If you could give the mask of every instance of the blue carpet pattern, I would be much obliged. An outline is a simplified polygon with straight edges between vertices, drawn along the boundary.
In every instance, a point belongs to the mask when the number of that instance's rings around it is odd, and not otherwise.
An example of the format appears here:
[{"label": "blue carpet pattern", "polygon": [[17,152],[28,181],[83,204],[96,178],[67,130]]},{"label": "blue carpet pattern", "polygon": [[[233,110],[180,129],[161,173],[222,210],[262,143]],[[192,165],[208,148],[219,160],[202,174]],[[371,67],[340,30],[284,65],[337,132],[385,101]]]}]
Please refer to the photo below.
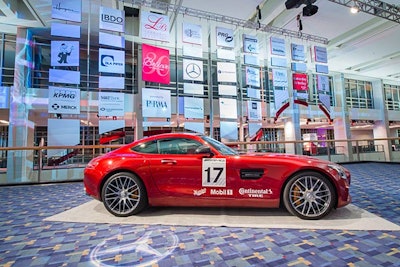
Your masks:
[{"label": "blue carpet pattern", "polygon": [[[150,266],[154,267],[175,266],[239,266],[336,266],[400,266],[400,231],[305,230],[215,227],[174,227],[161,225],[128,225],[49,222],[43,219],[80,205],[91,200],[84,194],[82,182],[28,186],[0,186],[0,267],[15,266]],[[381,163],[353,163],[344,165],[353,173],[352,188],[353,204],[400,226],[400,165]]]}]

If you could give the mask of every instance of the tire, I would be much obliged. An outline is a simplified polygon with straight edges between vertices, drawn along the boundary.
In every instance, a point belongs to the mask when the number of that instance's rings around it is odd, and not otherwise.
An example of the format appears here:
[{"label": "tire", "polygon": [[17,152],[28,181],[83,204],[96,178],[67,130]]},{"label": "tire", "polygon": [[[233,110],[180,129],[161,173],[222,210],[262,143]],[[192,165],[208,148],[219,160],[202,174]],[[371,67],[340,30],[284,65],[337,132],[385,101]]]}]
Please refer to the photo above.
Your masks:
[{"label": "tire", "polygon": [[112,214],[119,217],[125,217],[130,216],[136,214],[140,212],[147,207],[147,203],[148,203],[146,190],[142,182],[136,175],[126,172],[121,172],[113,175],[107,179],[102,189],[102,201],[106,209]]},{"label": "tire", "polygon": [[311,220],[315,220],[320,219],[330,213],[337,201],[335,190],[331,182],[327,178],[320,174],[315,172],[310,171],[298,174],[290,179],[284,188],[283,197],[283,201],[286,208],[290,213],[302,219]]}]

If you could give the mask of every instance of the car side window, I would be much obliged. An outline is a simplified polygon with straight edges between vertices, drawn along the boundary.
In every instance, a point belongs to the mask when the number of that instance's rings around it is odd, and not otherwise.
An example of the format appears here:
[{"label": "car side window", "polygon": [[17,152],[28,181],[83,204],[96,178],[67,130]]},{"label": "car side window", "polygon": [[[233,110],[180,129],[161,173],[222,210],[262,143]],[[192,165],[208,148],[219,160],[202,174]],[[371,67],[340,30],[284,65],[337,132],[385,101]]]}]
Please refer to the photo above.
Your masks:
[{"label": "car side window", "polygon": [[194,140],[182,138],[169,138],[165,139],[162,139],[158,141],[159,153],[162,154],[194,154],[196,149],[200,146],[202,145],[202,144]]},{"label": "car side window", "polygon": [[157,142],[155,141],[151,141],[149,142],[143,143],[136,146],[132,148],[133,151],[141,153],[152,154],[156,154],[158,153],[158,149]]}]

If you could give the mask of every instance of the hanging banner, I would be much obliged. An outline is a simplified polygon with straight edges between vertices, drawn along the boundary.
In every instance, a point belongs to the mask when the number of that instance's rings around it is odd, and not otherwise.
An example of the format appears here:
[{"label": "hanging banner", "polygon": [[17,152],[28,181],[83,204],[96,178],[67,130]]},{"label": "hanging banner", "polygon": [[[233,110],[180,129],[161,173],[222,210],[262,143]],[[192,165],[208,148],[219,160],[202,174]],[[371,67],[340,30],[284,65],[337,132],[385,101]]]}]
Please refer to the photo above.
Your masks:
[{"label": "hanging banner", "polygon": [[81,32],[81,27],[78,25],[74,25],[58,23],[53,22],[51,25],[51,35],[53,36],[57,36],[73,38],[80,38]]},{"label": "hanging banner", "polygon": [[8,87],[0,86],[0,108],[9,108],[9,95],[10,87]]},{"label": "hanging banner", "polygon": [[125,87],[125,79],[124,77],[106,76],[99,76],[99,80],[98,78],[99,84],[99,89],[105,88],[108,89],[124,89]]},{"label": "hanging banner", "polygon": [[[48,119],[47,124],[48,125],[47,144],[49,146],[74,146],[80,144],[80,120],[72,119],[65,120],[59,119]],[[48,149],[47,152],[47,156],[48,158],[56,156],[64,156],[67,150],[63,149]]]},{"label": "hanging banner", "polygon": [[234,141],[238,140],[238,133],[237,122],[223,121],[221,121],[220,124],[220,134],[221,138],[227,139],[230,140],[234,140]]},{"label": "hanging banner", "polygon": [[219,98],[219,104],[220,114],[220,118],[231,119],[237,119],[237,101],[236,99],[226,98]]},{"label": "hanging banner", "polygon": [[171,116],[171,92],[168,90],[151,89],[147,88],[142,88],[142,113],[144,117],[168,118],[172,117]]},{"label": "hanging banner", "polygon": [[186,121],[184,124],[184,128],[191,131],[196,132],[203,134],[205,133],[205,127],[204,122],[190,122]]},{"label": "hanging banner", "polygon": [[73,71],[60,69],[56,69],[50,68],[49,71],[49,82],[55,83],[74,84],[80,84],[80,71]]},{"label": "hanging banner", "polygon": [[184,97],[184,117],[190,119],[204,119],[204,99],[200,98],[186,97]]},{"label": "hanging banner", "polygon": [[183,24],[182,31],[182,42],[187,43],[195,44],[197,45],[201,45],[202,43],[202,30],[201,25],[193,24],[184,22]]},{"label": "hanging banner", "polygon": [[124,104],[125,100],[124,95],[124,93],[104,92],[99,92],[98,113],[99,116],[111,116],[109,117],[116,116],[122,117],[125,115]]},{"label": "hanging banner", "polygon": [[99,44],[107,46],[110,46],[120,48],[125,48],[125,38],[122,36],[101,32],[99,32]]},{"label": "hanging banner", "polygon": [[225,95],[236,96],[237,94],[237,89],[235,85],[227,85],[219,84],[218,87],[218,94],[221,95]]},{"label": "hanging banner", "polygon": [[204,95],[204,85],[202,84],[188,83],[184,83],[183,85],[183,89],[185,94],[196,95],[194,94],[200,95]]},{"label": "hanging banner", "polygon": [[275,37],[271,37],[270,39],[270,43],[271,53],[273,55],[285,56],[286,54],[286,50],[285,39]]},{"label": "hanging banner", "polygon": [[278,110],[286,103],[288,102],[289,98],[289,93],[286,87],[274,87],[274,93],[275,109]]},{"label": "hanging banner", "polygon": [[52,4],[51,17],[55,19],[68,20],[68,21],[81,22],[82,4],[81,0],[52,0]]},{"label": "hanging banner", "polygon": [[203,61],[195,60],[183,59],[183,79],[186,80],[199,81],[203,81]]},{"label": "hanging banner", "polygon": [[276,87],[288,87],[288,83],[287,70],[285,69],[272,69],[272,76],[273,86]]},{"label": "hanging banner", "polygon": [[296,90],[307,91],[308,89],[308,79],[307,74],[301,73],[293,73],[293,89]]},{"label": "hanging banner", "polygon": [[260,87],[260,72],[259,68],[250,67],[246,66],[246,84],[250,86],[259,87]]},{"label": "hanging banner", "polygon": [[125,14],[124,10],[109,8],[102,6],[100,6],[99,19],[99,29],[107,30],[124,33],[125,31]]},{"label": "hanging banner", "polygon": [[67,88],[61,87],[57,87],[49,86],[48,107],[48,113],[63,114],[80,114],[80,89]]},{"label": "hanging banner", "polygon": [[318,94],[318,95],[320,103],[326,108],[329,113],[330,111],[331,106],[330,103],[330,95],[325,94],[321,93]]},{"label": "hanging banner", "polygon": [[329,77],[324,75],[317,75],[317,87],[318,91],[330,92],[330,90]]},{"label": "hanging banner", "polygon": [[247,101],[247,113],[248,119],[254,121],[258,121],[262,119],[261,108],[261,102],[251,101]]},{"label": "hanging banner", "polygon": [[231,29],[224,28],[220,27],[216,27],[216,42],[217,46],[232,48],[234,48],[234,31]]},{"label": "hanging banner", "polygon": [[115,50],[111,49],[99,48],[99,67],[99,72],[125,74],[125,51],[121,50]]},{"label": "hanging banner", "polygon": [[259,53],[259,49],[258,40],[256,36],[246,35],[248,34],[243,34],[243,52],[248,53],[252,53],[257,54]]},{"label": "hanging banner", "polygon": [[154,40],[169,42],[169,31],[170,25],[168,16],[154,13],[142,10],[141,11],[141,37],[145,39],[149,39]]},{"label": "hanging banner", "polygon": [[79,66],[79,41],[51,41],[51,66]]},{"label": "hanging banner", "polygon": [[318,62],[322,63],[326,63],[328,62],[327,57],[327,51],[326,47],[314,46],[314,53],[315,61]]},{"label": "hanging banner", "polygon": [[220,82],[235,82],[237,81],[236,70],[236,65],[235,63],[225,62],[217,62],[217,81]]},{"label": "hanging banner", "polygon": [[292,43],[291,46],[291,50],[292,60],[299,61],[305,61],[305,50],[304,45],[301,45]]},{"label": "hanging banner", "polygon": [[142,55],[142,79],[145,81],[160,83],[165,84],[170,84],[170,65],[169,50],[156,47],[144,44],[143,43],[142,48],[143,57]]}]

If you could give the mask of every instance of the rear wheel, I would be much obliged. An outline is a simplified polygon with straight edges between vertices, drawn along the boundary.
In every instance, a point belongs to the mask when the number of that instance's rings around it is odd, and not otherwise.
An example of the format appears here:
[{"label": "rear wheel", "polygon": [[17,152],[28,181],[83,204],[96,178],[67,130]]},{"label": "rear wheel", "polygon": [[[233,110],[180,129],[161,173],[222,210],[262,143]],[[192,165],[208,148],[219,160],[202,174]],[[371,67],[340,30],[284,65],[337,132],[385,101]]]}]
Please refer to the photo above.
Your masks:
[{"label": "rear wheel", "polygon": [[304,172],[292,177],[284,188],[283,197],[283,201],[286,208],[290,213],[304,219],[314,220],[319,219],[327,215],[333,208],[336,202],[336,196],[334,188],[330,181],[327,178],[320,174],[315,172]]},{"label": "rear wheel", "polygon": [[120,172],[122,173],[117,173],[108,178],[103,187],[102,192],[102,197],[103,203],[106,209],[111,213],[116,216],[120,217],[124,217],[136,214],[142,211],[147,205],[147,195],[146,190],[142,182],[136,175],[126,172]]}]

